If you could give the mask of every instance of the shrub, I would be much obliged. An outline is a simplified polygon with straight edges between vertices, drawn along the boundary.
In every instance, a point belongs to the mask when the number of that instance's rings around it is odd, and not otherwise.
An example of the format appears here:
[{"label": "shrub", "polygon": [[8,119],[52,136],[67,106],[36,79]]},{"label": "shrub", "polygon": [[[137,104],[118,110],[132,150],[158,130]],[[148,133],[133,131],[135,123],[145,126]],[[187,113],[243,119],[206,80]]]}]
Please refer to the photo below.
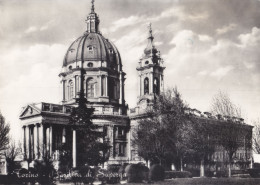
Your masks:
[{"label": "shrub", "polygon": [[260,169],[248,169],[248,171],[251,177],[255,178],[259,178],[260,176]]},{"label": "shrub", "polygon": [[139,183],[143,181],[143,180],[147,180],[148,178],[147,179],[149,169],[145,166],[144,165],[139,163],[140,164],[130,164],[126,166],[125,171],[127,178],[127,182],[130,183],[130,182]]},{"label": "shrub", "polygon": [[153,181],[163,181],[165,176],[165,171],[163,167],[161,165],[155,164],[156,165],[152,165],[149,172],[149,179]]},{"label": "shrub", "polygon": [[187,171],[166,171],[165,174],[165,179],[180,178],[188,178],[192,177],[192,173]]}]

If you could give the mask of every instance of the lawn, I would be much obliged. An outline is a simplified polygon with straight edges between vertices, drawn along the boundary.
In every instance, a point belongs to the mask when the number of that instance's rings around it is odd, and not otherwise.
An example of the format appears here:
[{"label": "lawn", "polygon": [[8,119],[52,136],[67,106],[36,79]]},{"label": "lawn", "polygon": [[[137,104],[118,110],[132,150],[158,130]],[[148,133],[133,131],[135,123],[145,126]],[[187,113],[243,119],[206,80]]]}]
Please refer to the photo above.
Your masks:
[{"label": "lawn", "polygon": [[[155,185],[260,185],[260,178],[180,178],[178,179],[166,180],[162,182],[157,182],[151,184]],[[127,185],[148,185],[144,183],[143,184],[137,183],[136,183],[127,183]]]}]

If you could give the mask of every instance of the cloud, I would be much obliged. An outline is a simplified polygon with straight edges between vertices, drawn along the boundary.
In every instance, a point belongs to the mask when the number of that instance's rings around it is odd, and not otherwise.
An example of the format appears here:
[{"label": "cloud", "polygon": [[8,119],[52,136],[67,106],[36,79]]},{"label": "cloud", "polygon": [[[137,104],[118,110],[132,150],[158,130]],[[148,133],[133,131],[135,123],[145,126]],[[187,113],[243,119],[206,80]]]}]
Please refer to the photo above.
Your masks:
[{"label": "cloud", "polygon": [[35,26],[32,26],[30,27],[24,31],[26,32],[24,33],[28,34],[34,32],[38,30]]},{"label": "cloud", "polygon": [[230,71],[234,69],[234,67],[232,66],[225,66],[227,67],[222,67],[211,73],[210,75],[217,78],[219,80],[228,74]]},{"label": "cloud", "polygon": [[143,19],[141,17],[135,16],[129,16],[131,17],[123,18],[122,18],[113,22],[112,27],[111,26],[110,31],[114,32],[115,31],[119,29],[127,26],[131,26],[135,24],[139,24],[137,23],[142,22]]},{"label": "cloud", "polygon": [[218,35],[219,33],[219,35],[224,34],[228,32],[233,31],[237,26],[238,25],[231,23],[233,24],[226,25],[228,26],[223,26],[222,28],[218,28],[216,31]]},{"label": "cloud", "polygon": [[136,106],[137,96],[137,80],[138,80],[136,68],[145,48],[147,42],[146,41],[146,33],[144,32],[140,29],[134,29],[126,35],[122,37],[115,42],[115,44],[119,50],[122,59],[123,67],[124,72],[126,72],[126,77],[125,94],[126,100],[130,107],[132,107]]},{"label": "cloud", "polygon": [[183,95],[192,107],[205,111],[209,110],[210,102],[215,92],[219,90],[228,91],[234,99],[235,102],[242,105],[245,104],[247,117],[257,116],[257,114],[253,108],[257,103],[250,105],[250,102],[256,100],[258,104],[256,109],[260,110],[260,100],[255,98],[255,94],[260,92],[259,86],[255,84],[260,84],[260,62],[259,64],[260,53],[258,52],[260,45],[259,39],[260,37],[258,28],[253,28],[250,32],[241,34],[237,36],[239,42],[205,35],[199,34],[191,30],[182,30],[176,33],[170,41],[171,48],[167,54],[165,54],[165,64],[166,68],[165,73],[165,85],[169,87],[177,85]]},{"label": "cloud", "polygon": [[253,27],[251,33],[242,34],[238,37],[241,43],[241,47],[245,47],[243,48],[250,46],[256,46],[260,44],[260,29],[256,27]]},{"label": "cloud", "polygon": [[204,70],[202,71],[201,71],[197,74],[203,76],[204,76],[208,74],[208,71]]},{"label": "cloud", "polygon": [[5,55],[0,56],[1,65],[4,69],[1,73],[0,80],[1,78],[0,90],[0,108],[3,115],[7,115],[7,120],[10,121],[13,135],[19,135],[17,127],[20,127],[18,118],[20,110],[23,106],[29,103],[44,101],[58,103],[61,99],[60,84],[58,75],[61,69],[63,56],[58,53],[65,53],[67,47],[59,44],[54,44],[52,45],[35,45],[28,48],[14,48],[7,52],[5,52]]},{"label": "cloud", "polygon": [[49,21],[41,26],[35,27],[37,26],[31,26],[25,30],[25,34],[28,34],[39,31],[43,31],[47,30],[50,26],[52,26],[55,21],[54,20],[50,20],[52,21]]}]

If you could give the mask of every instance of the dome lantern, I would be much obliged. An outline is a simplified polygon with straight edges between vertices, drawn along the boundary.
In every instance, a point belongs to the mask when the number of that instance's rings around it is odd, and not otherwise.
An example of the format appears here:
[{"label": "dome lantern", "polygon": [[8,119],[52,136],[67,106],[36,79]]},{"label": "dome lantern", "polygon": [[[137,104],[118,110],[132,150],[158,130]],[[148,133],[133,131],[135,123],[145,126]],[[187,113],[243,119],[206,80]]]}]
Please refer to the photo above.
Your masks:
[{"label": "dome lantern", "polygon": [[94,4],[94,0],[92,0],[91,3],[92,3],[91,12],[87,17],[86,21],[87,25],[87,32],[90,33],[90,32],[93,33],[93,32],[95,33],[99,33],[99,25],[100,21],[98,16],[95,12]]}]

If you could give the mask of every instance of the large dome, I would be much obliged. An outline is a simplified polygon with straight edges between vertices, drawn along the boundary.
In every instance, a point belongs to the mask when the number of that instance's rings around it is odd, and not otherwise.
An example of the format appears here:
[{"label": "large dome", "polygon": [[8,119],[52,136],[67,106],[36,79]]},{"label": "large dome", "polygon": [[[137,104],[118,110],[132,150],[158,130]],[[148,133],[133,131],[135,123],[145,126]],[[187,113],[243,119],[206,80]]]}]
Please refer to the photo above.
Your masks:
[{"label": "large dome", "polygon": [[85,32],[84,35],[75,40],[70,46],[67,51],[63,62],[63,67],[64,67],[72,63],[80,61],[106,61],[109,65],[120,66],[121,66],[121,60],[120,55],[117,49],[114,44],[104,37],[99,33],[91,33]]}]

